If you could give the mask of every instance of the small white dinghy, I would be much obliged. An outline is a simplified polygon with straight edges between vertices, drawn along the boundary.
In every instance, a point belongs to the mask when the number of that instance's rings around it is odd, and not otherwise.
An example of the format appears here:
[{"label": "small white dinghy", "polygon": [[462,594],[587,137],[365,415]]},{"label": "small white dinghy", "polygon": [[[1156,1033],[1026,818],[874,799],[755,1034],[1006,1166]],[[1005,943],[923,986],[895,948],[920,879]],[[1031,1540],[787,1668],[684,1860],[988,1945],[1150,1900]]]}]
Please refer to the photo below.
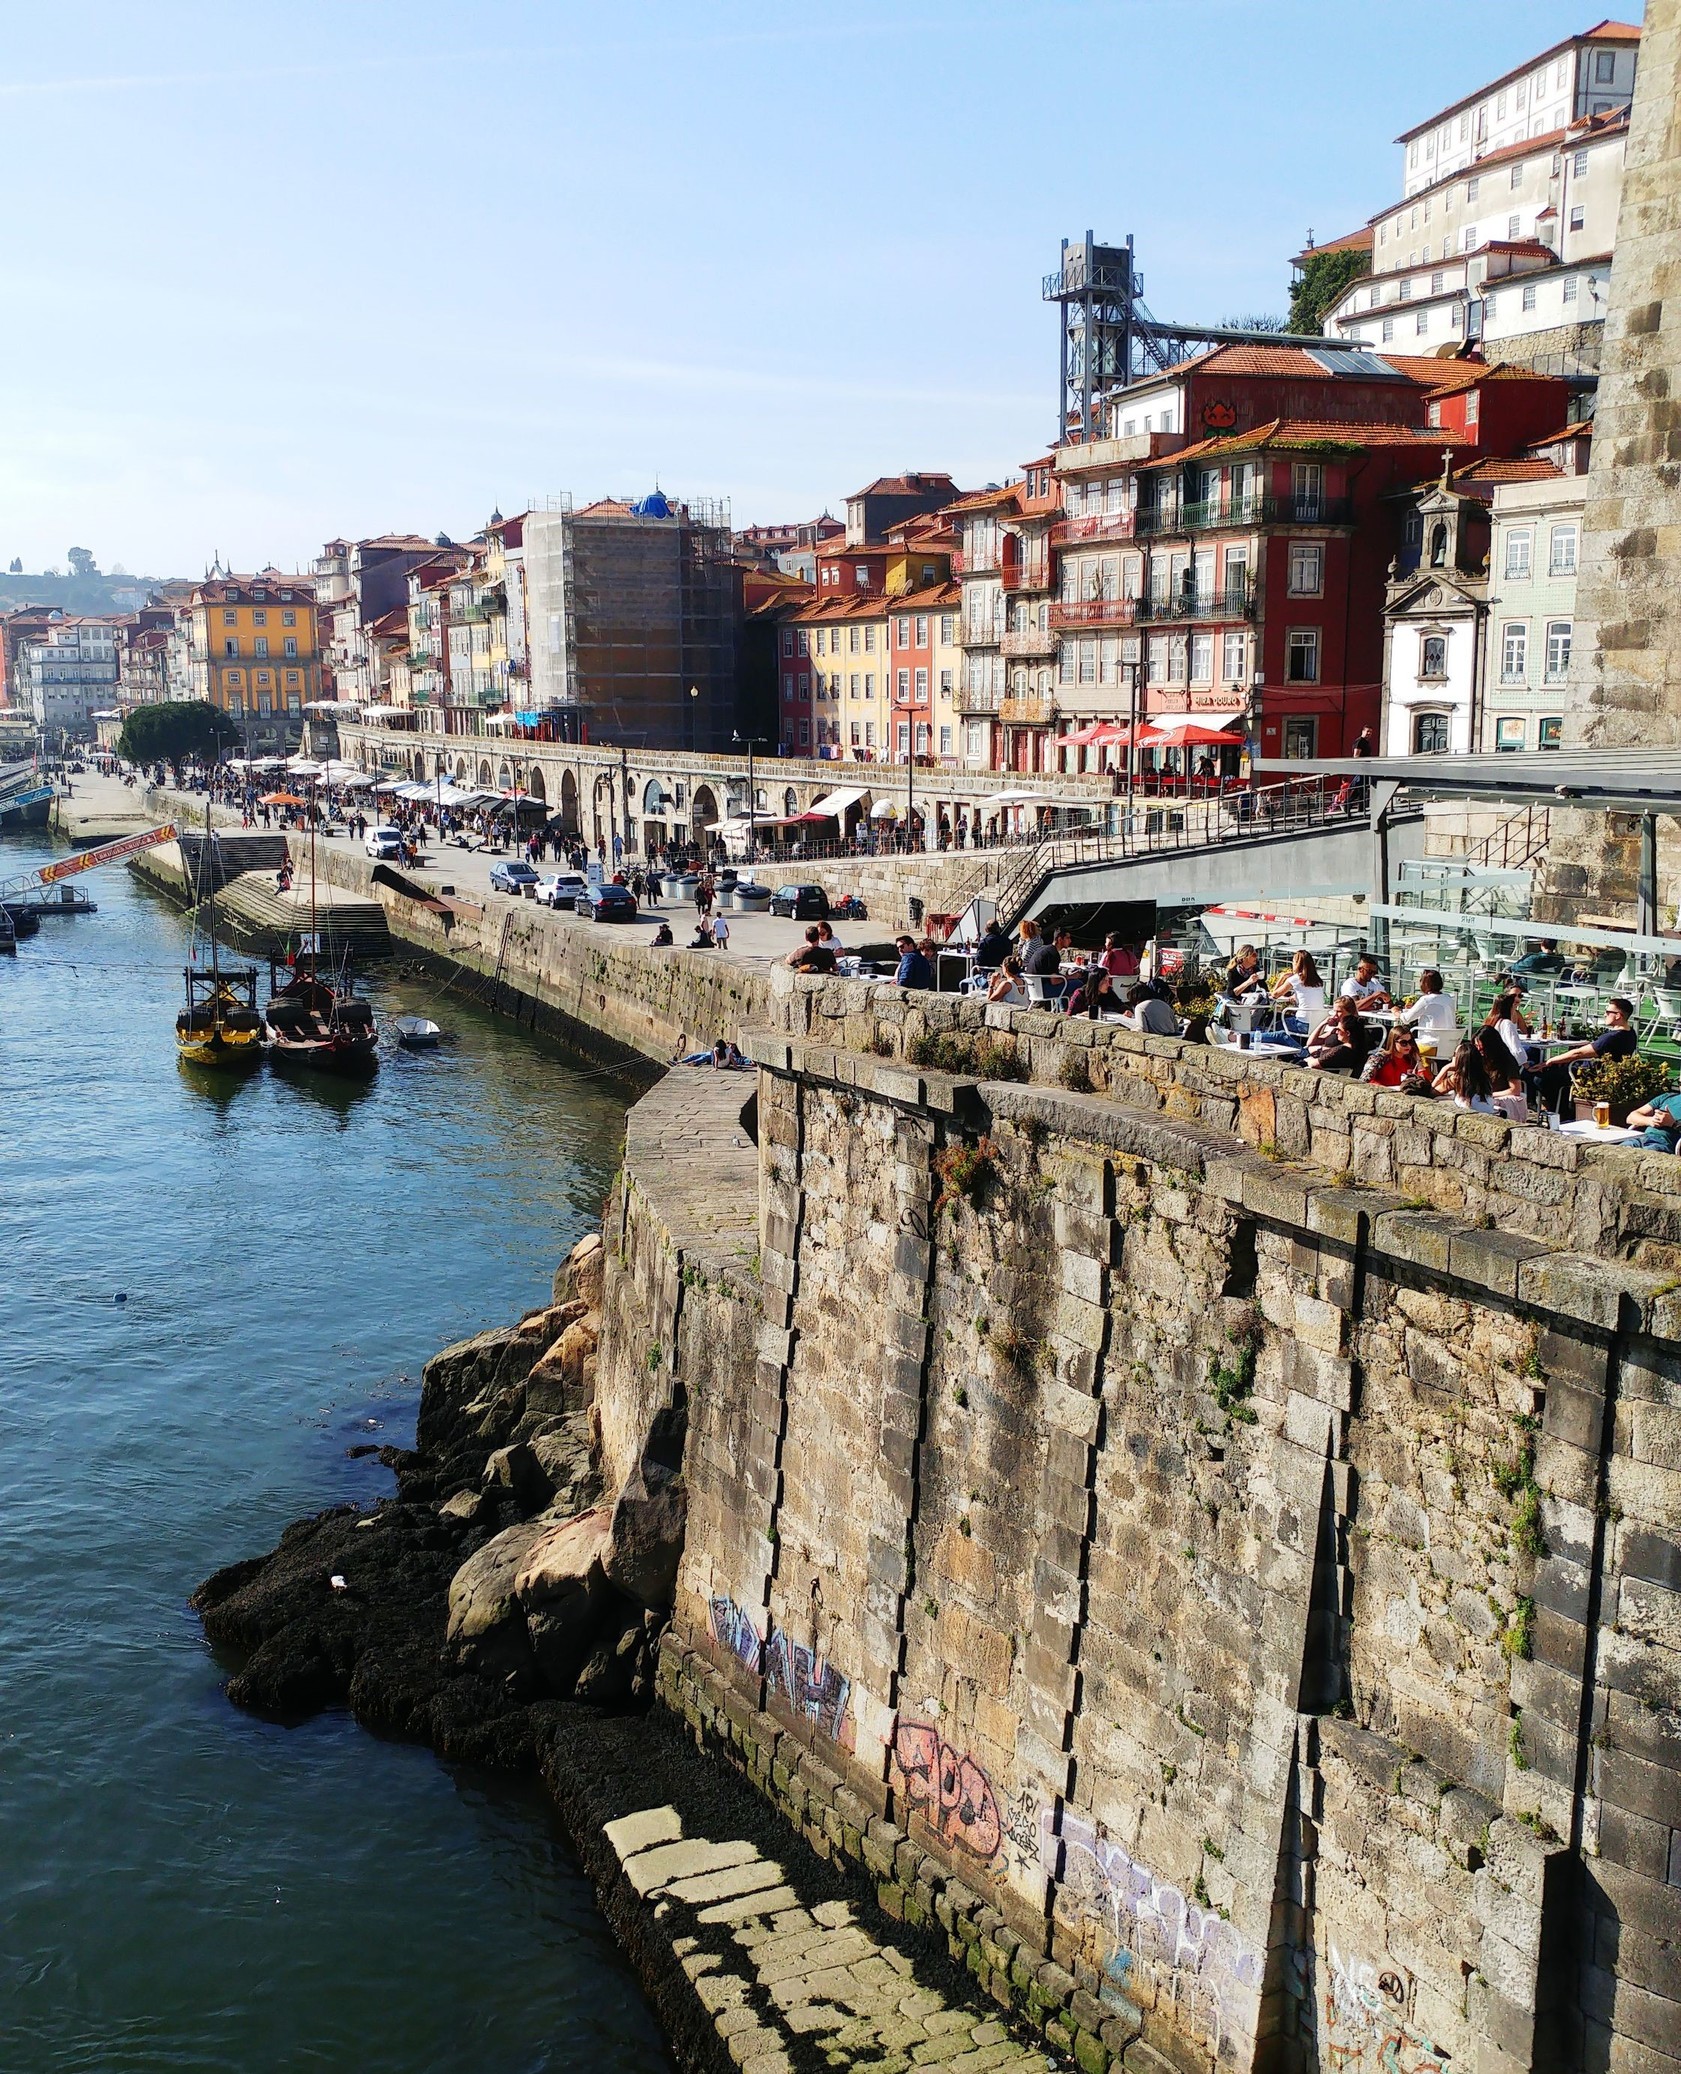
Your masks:
[{"label": "small white dinghy", "polygon": [[404,1016],[395,1019],[393,1025],[400,1045],[409,1049],[435,1048],[439,1044],[442,1033],[439,1025],[427,1018],[418,1016]]}]

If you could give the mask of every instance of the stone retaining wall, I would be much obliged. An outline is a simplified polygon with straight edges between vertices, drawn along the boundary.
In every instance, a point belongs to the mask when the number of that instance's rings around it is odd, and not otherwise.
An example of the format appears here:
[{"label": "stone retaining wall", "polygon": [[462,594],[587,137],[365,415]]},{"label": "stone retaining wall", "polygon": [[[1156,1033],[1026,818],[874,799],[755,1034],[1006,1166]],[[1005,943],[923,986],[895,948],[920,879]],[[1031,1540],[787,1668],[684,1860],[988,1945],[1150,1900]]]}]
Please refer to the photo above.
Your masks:
[{"label": "stone retaining wall", "polygon": [[[863,1867],[887,1910],[941,1938],[999,2002],[1090,2069],[1141,2064],[1515,2069],[1548,2063],[1674,2069],[1678,1711],[1681,1707],[1677,1298],[1664,1277],[1425,1209],[1248,1147],[1229,1130],[1108,1099],[925,1071],[773,1035],[751,1040],[760,1060],[759,1261],[707,1289],[677,1280],[703,1331],[672,1333],[673,1384],[689,1401],[688,1538],[660,1690],[703,1739],[735,1760],[820,1849]],[[614,1336],[675,1292],[634,1228]],[[649,1230],[664,1222],[664,1162],[630,1150],[625,1191]]]}]

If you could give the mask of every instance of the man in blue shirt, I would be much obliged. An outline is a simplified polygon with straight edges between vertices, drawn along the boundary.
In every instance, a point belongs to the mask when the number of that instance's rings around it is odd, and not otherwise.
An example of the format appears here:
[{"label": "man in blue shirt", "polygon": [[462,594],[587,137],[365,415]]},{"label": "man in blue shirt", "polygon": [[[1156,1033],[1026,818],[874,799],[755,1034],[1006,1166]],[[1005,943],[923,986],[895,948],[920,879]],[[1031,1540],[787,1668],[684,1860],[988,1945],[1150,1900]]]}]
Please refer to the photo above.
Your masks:
[{"label": "man in blue shirt", "polygon": [[1674,1154],[1681,1146],[1681,1093],[1655,1097],[1651,1102],[1630,1109],[1628,1117],[1629,1128],[1642,1132],[1638,1142],[1642,1148]]},{"label": "man in blue shirt", "polygon": [[899,962],[895,977],[896,984],[909,990],[931,990],[934,985],[934,975],[931,963],[918,947],[914,939],[907,935],[902,935],[895,939],[895,946],[899,953]]}]

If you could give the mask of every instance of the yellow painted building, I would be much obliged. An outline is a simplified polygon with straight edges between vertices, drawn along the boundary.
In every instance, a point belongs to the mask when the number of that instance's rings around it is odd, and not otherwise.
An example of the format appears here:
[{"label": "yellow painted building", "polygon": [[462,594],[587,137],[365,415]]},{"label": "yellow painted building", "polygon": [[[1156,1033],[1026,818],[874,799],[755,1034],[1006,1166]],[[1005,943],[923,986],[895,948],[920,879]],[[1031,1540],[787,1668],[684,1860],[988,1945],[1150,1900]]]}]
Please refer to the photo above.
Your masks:
[{"label": "yellow painted building", "polygon": [[193,697],[207,701],[236,719],[251,753],[274,753],[297,746],[302,734],[304,706],[322,697],[320,652],[315,596],[309,581],[266,572],[256,576],[212,578],[194,588],[190,605],[190,681]]}]

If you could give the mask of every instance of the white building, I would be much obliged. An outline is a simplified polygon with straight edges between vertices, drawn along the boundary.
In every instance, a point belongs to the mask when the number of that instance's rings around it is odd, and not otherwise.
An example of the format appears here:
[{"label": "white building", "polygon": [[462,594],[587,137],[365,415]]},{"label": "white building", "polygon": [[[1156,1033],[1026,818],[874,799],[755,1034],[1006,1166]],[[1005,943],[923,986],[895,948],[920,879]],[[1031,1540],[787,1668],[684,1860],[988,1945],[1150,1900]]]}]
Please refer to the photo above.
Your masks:
[{"label": "white building", "polygon": [[1481,748],[1516,751],[1561,747],[1569,665],[1573,645],[1577,576],[1587,484],[1585,470],[1581,474],[1500,485],[1494,494],[1489,606],[1490,671]]},{"label": "white building", "polygon": [[1575,37],[1555,45],[1402,133],[1398,140],[1403,156],[1404,195],[1409,198],[1496,152],[1593,117],[1626,110],[1632,98],[1641,31],[1637,25],[1605,20]]},{"label": "white building", "polygon": [[93,713],[114,707],[119,668],[116,626],[109,620],[76,618],[52,625],[39,640],[24,643],[20,652],[24,696],[36,722],[51,737],[63,732],[90,739],[93,733]]},{"label": "white building", "polygon": [[1419,354],[1477,338],[1494,357],[1519,359],[1549,353],[1588,369],[1597,365],[1617,219],[1639,29],[1605,23],[1446,110],[1404,137],[1404,201],[1370,220],[1372,272],[1348,288],[1324,318],[1324,332],[1346,342]]}]

